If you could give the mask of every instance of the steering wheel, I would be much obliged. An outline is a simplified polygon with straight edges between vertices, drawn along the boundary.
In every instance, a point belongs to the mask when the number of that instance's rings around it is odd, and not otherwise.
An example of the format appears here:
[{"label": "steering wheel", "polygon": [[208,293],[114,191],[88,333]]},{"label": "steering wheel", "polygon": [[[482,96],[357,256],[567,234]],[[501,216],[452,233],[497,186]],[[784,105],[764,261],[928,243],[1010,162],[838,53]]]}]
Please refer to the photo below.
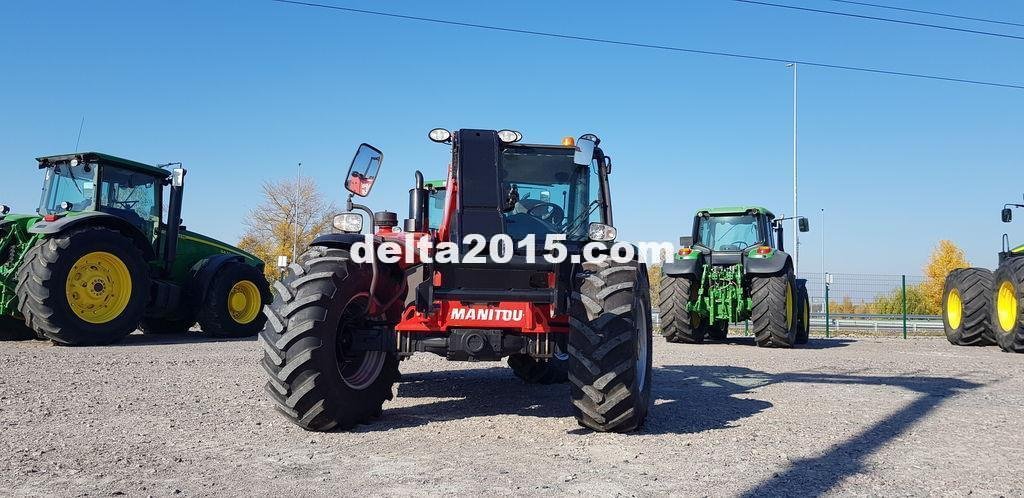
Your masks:
[{"label": "steering wheel", "polygon": [[538,203],[527,209],[526,213],[539,219],[555,225],[560,225],[564,219],[565,215],[564,210],[558,205],[551,203],[542,201],[538,201]]}]

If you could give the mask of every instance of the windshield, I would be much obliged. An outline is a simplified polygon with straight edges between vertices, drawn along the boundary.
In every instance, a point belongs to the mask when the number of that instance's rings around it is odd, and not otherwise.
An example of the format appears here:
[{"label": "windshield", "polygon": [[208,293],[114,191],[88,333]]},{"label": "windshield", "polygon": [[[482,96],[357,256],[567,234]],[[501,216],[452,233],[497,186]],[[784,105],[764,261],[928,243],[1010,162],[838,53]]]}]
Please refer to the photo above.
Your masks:
[{"label": "windshield", "polygon": [[502,192],[507,193],[506,198],[519,199],[504,209],[506,232],[517,241],[533,233],[541,244],[546,234],[565,234],[567,240],[585,240],[587,236],[587,227],[590,221],[603,221],[596,168],[576,165],[573,160],[574,149],[547,147],[512,146],[503,149],[501,162]]},{"label": "windshield", "polygon": [[[55,214],[70,211],[81,211],[90,210],[94,208],[95,186],[94,177],[97,165],[88,163],[71,166],[69,162],[60,162],[46,169],[46,175],[44,181],[44,188],[39,210],[39,214]],[[65,202],[71,203],[69,209],[65,209],[60,206]]]},{"label": "windshield", "polygon": [[713,216],[700,219],[698,237],[698,242],[714,251],[739,251],[747,247],[761,242],[758,232],[758,225],[757,218],[752,215],[727,215],[725,216]]}]

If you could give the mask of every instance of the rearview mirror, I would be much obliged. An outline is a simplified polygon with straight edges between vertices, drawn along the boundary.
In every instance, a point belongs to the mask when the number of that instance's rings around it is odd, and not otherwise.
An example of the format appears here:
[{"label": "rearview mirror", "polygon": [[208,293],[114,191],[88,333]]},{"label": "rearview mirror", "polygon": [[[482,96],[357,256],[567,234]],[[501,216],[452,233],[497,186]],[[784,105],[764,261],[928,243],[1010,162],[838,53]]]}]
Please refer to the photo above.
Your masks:
[{"label": "rearview mirror", "polygon": [[1001,218],[1003,223],[1008,223],[1012,221],[1012,210],[1009,208],[1004,208],[1001,213]]},{"label": "rearview mirror", "polygon": [[693,243],[693,237],[691,236],[681,236],[679,239],[679,243],[681,247],[691,247]]},{"label": "rearview mirror", "polygon": [[346,179],[345,188],[356,195],[363,197],[368,195],[377,177],[382,162],[383,156],[382,152],[378,149],[368,144],[362,143],[359,147],[350,165]]},{"label": "rearview mirror", "polygon": [[798,219],[798,228],[799,232],[809,232],[810,228],[809,227],[809,221],[806,217],[802,217]]},{"label": "rearview mirror", "polygon": [[580,139],[576,140],[575,145],[576,149],[574,157],[574,164],[582,166],[589,166],[593,159],[596,145],[595,141],[588,138],[581,137]]}]

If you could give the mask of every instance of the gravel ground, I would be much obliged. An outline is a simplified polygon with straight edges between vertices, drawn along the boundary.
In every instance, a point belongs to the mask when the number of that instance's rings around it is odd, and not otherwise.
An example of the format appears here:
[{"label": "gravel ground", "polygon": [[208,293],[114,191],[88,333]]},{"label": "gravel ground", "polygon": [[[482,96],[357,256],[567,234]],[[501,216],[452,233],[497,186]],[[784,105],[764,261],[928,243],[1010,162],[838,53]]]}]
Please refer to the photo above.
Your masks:
[{"label": "gravel ground", "polygon": [[426,354],[405,362],[397,400],[386,405],[382,420],[350,433],[308,434],[276,414],[263,396],[259,345],[254,341],[213,341],[191,336],[159,340],[134,334],[123,345],[94,348],[61,348],[34,341],[0,342],[0,495],[203,495],[422,494],[771,495],[847,494],[870,495],[1024,495],[1024,355],[1003,354],[996,348],[955,348],[941,339],[819,339],[798,350],[761,350],[742,338],[728,344],[674,345],[656,340],[654,393],[657,400],[643,431],[632,434],[599,434],[580,429],[571,416],[565,386],[525,386],[501,363],[450,363]]}]

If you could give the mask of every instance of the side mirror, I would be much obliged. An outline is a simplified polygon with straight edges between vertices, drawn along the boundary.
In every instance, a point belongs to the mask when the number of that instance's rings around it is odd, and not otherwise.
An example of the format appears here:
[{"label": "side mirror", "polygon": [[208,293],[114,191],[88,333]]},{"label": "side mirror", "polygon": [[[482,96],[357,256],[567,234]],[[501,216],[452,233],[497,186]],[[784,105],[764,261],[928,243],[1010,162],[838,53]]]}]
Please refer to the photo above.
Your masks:
[{"label": "side mirror", "polygon": [[693,237],[691,236],[681,236],[679,239],[679,243],[681,247],[691,247],[693,243]]},{"label": "side mirror", "polygon": [[1009,208],[1004,208],[1001,213],[1001,218],[1002,222],[1007,223],[1011,222],[1012,220],[1012,210]]},{"label": "side mirror", "polygon": [[574,163],[581,166],[589,166],[593,159],[596,146],[596,142],[589,138],[582,137],[575,142],[575,148]]},{"label": "side mirror", "polygon": [[798,218],[798,226],[799,232],[809,232],[810,228],[808,219],[804,217]]},{"label": "side mirror", "polygon": [[362,143],[359,147],[350,165],[346,179],[345,187],[352,193],[359,196],[364,197],[368,195],[377,177],[382,162],[383,156],[382,152],[378,149],[368,144]]}]

